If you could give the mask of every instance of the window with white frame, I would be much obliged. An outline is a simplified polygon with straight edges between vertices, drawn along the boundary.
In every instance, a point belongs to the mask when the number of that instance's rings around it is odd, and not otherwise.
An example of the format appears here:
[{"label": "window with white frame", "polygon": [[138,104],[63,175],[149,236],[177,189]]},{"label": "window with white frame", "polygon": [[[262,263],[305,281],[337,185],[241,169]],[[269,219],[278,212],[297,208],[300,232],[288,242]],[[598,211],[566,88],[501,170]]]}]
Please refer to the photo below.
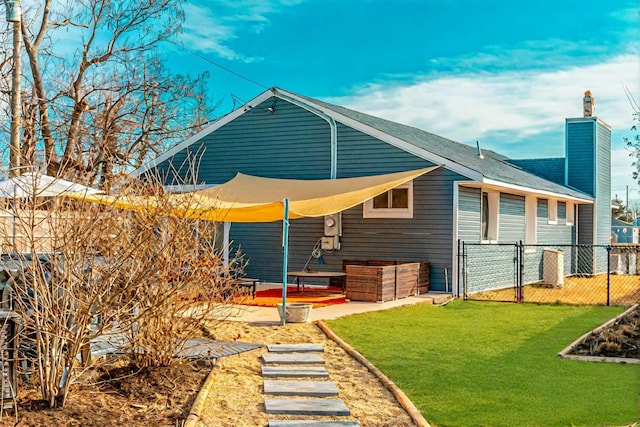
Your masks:
[{"label": "window with white frame", "polygon": [[481,208],[481,240],[485,242],[498,241],[498,225],[499,209],[500,193],[493,191],[482,191]]},{"label": "window with white frame", "polygon": [[534,196],[525,196],[525,244],[537,244],[537,198]]},{"label": "window with white frame", "polygon": [[363,218],[413,218],[413,182],[411,181],[386,192],[364,202],[363,207]]},{"label": "window with white frame", "polygon": [[549,199],[548,204],[548,224],[550,224],[554,225],[558,223],[557,206],[557,200],[553,199]]}]

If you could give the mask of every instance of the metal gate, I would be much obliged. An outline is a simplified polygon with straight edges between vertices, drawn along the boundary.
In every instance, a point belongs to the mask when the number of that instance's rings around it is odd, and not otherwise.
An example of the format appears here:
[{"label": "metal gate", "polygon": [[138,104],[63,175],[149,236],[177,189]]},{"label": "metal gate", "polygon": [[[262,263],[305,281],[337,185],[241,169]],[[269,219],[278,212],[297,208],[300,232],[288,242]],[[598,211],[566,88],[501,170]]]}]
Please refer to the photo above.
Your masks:
[{"label": "metal gate", "polygon": [[498,244],[489,244],[471,243],[462,241],[459,245],[459,264],[460,268],[459,281],[462,285],[464,299],[475,299],[475,296],[483,296],[492,291],[500,290],[500,293],[491,293],[495,301],[508,301],[522,302],[523,264],[522,245],[517,243],[513,244],[502,243]]}]

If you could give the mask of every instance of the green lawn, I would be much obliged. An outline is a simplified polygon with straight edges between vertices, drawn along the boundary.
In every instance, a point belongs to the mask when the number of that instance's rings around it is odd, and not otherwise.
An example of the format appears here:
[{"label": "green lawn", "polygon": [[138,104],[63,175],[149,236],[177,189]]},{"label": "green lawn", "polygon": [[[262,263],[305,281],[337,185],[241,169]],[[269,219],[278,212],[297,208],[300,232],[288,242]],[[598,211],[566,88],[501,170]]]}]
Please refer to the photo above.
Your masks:
[{"label": "green lawn", "polygon": [[558,358],[557,353],[581,335],[623,311],[619,308],[454,301],[442,307],[424,304],[352,316],[327,322],[334,331],[371,361],[404,391],[429,422],[437,426],[621,426],[638,421],[640,410],[640,366],[567,360]]}]

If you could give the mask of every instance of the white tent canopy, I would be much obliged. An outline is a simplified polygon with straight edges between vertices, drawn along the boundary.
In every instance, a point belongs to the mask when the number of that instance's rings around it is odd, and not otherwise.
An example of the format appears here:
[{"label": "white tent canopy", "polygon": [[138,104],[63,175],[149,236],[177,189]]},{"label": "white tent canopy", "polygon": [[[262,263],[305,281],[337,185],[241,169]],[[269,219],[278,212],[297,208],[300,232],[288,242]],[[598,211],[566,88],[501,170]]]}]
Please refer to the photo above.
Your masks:
[{"label": "white tent canopy", "polygon": [[102,191],[58,178],[37,173],[28,172],[19,176],[0,181],[0,198],[17,198],[40,197],[55,197],[67,195],[72,193],[82,195],[93,195],[102,193]]}]

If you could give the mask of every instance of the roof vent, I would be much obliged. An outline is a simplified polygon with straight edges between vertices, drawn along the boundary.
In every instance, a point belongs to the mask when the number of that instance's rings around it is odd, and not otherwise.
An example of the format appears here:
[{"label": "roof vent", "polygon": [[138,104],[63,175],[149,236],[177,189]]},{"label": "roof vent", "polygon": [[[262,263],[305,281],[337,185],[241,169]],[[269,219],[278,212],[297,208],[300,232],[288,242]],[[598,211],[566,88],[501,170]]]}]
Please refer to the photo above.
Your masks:
[{"label": "roof vent", "polygon": [[484,155],[482,153],[479,142],[480,141],[476,141],[477,149],[477,154],[478,158],[483,159],[484,159]]},{"label": "roof vent", "polygon": [[589,90],[588,90],[584,93],[583,104],[583,113],[584,117],[592,117],[595,113],[595,100]]}]

